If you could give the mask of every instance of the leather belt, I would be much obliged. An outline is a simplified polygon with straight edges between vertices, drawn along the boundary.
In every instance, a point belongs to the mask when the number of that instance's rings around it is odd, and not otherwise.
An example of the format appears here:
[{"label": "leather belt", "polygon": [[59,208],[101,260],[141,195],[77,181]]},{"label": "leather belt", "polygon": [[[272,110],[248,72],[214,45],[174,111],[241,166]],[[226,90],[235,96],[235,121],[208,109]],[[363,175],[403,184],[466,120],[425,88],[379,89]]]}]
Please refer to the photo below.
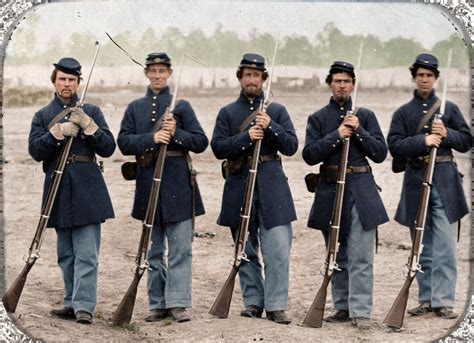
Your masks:
[{"label": "leather belt", "polygon": [[180,150],[168,150],[166,153],[166,157],[172,157],[181,156],[185,156],[184,151]]},{"label": "leather belt", "polygon": [[67,158],[67,162],[77,163],[94,162],[96,161],[96,159],[95,155],[78,155],[72,154]]},{"label": "leather belt", "polygon": [[[427,163],[429,162],[429,155],[425,155],[427,156],[421,156],[411,159],[410,157],[408,160],[409,165],[413,166],[414,167],[420,167],[420,164]],[[450,155],[443,155],[439,156],[436,156],[435,163],[441,163],[450,162],[454,161],[454,156]]]},{"label": "leather belt", "polygon": [[[372,172],[370,165],[365,165],[363,166],[351,166],[347,167],[346,172],[346,174],[368,173]],[[320,172],[323,173],[336,173],[338,172],[339,166],[335,165],[321,165],[320,168]]]},{"label": "leather belt", "polygon": [[[158,156],[158,150],[155,150],[151,152],[146,152],[145,154],[141,155],[137,155],[136,158],[137,163],[145,167],[150,165],[155,162]],[[167,150],[166,155],[166,157],[172,157],[185,156],[185,152],[182,150]]]},{"label": "leather belt", "polygon": [[[261,163],[271,161],[281,161],[281,156],[277,154],[266,154],[262,155],[259,155],[258,163]],[[248,156],[248,160],[247,161],[250,166],[251,160],[251,156]]]}]

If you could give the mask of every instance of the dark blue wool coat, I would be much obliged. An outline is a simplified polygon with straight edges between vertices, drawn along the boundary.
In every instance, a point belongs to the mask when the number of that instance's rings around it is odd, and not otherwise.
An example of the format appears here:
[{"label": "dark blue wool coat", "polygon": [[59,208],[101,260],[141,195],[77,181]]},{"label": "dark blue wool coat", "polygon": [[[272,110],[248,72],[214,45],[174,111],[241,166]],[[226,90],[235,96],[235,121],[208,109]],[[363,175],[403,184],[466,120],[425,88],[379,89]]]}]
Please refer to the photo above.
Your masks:
[{"label": "dark blue wool coat", "polygon": [[[159,119],[169,105],[172,99],[168,86],[155,95],[149,87],[145,96],[130,103],[125,111],[117,141],[119,148],[124,155],[141,155],[145,153],[159,150],[159,145],[155,144],[152,129],[154,125],[152,118]],[[186,220],[192,218],[192,188],[190,182],[190,173],[184,156],[168,156],[165,161],[157,209],[155,216],[155,223],[161,225]],[[174,113],[177,128],[174,136],[168,147],[168,151],[179,150],[186,152],[190,151],[196,153],[203,152],[208,145],[208,140],[189,102],[180,99],[177,103]],[[155,165],[154,163],[148,166],[138,165],[135,194],[132,213],[132,217],[141,220],[145,218]],[[196,186],[195,205],[195,215],[201,215],[205,213],[199,190]]]},{"label": "dark blue wool coat", "polygon": [[[337,130],[341,123],[347,111],[351,109],[352,101],[348,101],[342,106],[338,105],[331,97],[329,104],[308,117],[305,146],[303,150],[303,158],[308,165],[315,165],[322,162],[327,165],[339,165],[341,157],[343,139],[341,139]],[[357,208],[364,230],[373,230],[379,225],[389,220],[373,177],[371,173],[346,174],[346,180],[341,221],[341,238],[348,234],[351,225],[350,210],[354,203]],[[388,151],[386,143],[374,113],[368,109],[360,108],[357,114],[360,125],[350,140],[348,166],[365,166],[369,164],[367,158],[377,163],[381,163],[386,157]],[[330,184],[320,177],[308,222],[309,227],[325,231],[329,229],[335,198],[336,184]]]},{"label": "dark blue wool coat", "polygon": [[[252,112],[257,109],[263,99],[263,94],[253,100],[249,100],[242,91],[238,99],[220,110],[218,114],[211,142],[212,149],[217,159],[234,159],[243,155],[248,156],[252,155],[253,145],[250,139],[247,128],[243,132],[239,132],[239,127]],[[279,161],[273,160],[259,163],[258,168],[255,189],[258,195],[265,228],[270,228],[289,223],[297,219],[295,209],[287,178]],[[264,155],[280,153],[287,156],[291,156],[297,151],[298,143],[294,128],[286,108],[278,103],[272,102],[266,110],[271,119],[270,125],[265,131],[265,135],[262,141],[260,155]],[[241,172],[230,174],[225,181],[221,210],[218,220],[219,225],[230,227],[238,227],[241,208],[243,204],[249,166],[246,157]],[[251,213],[255,215],[255,209]]]},{"label": "dark blue wool coat", "polygon": [[[103,176],[96,162],[70,162],[66,165],[48,223],[48,227],[66,227],[79,226],[101,222],[114,216],[112,205]],[[61,103],[60,99],[55,95],[50,104],[36,112],[33,118],[29,138],[29,153],[37,161],[43,162],[43,169],[46,174],[44,183],[43,200],[44,205],[52,174],[57,165],[57,159],[67,139],[57,141],[48,130],[48,123],[67,106]],[[92,155],[96,154],[102,157],[108,157],[112,155],[116,147],[113,135],[110,131],[99,107],[91,104],[84,104],[83,111],[95,121],[99,128],[93,135],[74,138],[71,149],[70,155]],[[77,103],[77,95],[72,99],[72,104]],[[59,122],[66,122],[65,118]]]},{"label": "dark blue wool coat", "polygon": [[[437,98],[433,90],[426,100],[422,99],[415,90],[413,99],[396,110],[393,116],[387,140],[392,157],[407,157],[412,158],[429,155],[430,148],[426,146],[424,141],[425,133],[429,133],[433,117],[420,133],[416,135],[416,129],[424,114],[436,102]],[[460,219],[469,212],[463,190],[461,177],[454,162],[444,162],[435,164],[433,182],[440,194],[448,220],[452,223]],[[448,137],[443,139],[437,152],[437,156],[452,155],[452,149],[461,152],[467,152],[471,147],[471,135],[470,130],[459,109],[454,103],[447,101],[444,114],[441,118],[448,131]],[[422,188],[423,177],[425,168],[418,168],[408,167],[405,172],[401,197],[395,217],[396,222],[408,227],[413,226],[416,219],[418,205]]]}]

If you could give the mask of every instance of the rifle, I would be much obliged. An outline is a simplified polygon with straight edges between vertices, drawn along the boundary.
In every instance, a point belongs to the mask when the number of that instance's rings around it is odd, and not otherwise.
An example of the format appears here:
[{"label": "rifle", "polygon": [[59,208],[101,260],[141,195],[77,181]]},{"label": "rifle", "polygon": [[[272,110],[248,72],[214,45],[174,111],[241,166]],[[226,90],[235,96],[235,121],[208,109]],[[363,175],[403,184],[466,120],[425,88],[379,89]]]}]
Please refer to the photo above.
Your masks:
[{"label": "rifle", "polygon": [[[258,163],[261,146],[261,140],[257,140],[254,145],[245,192],[243,205],[241,209],[237,239],[235,245],[234,259],[231,271],[216,299],[209,312],[212,315],[222,318],[227,318],[229,311],[235,284],[235,278],[241,265],[242,261],[249,261],[245,252],[245,248],[251,212],[254,191],[257,173]],[[278,38],[274,48],[270,77],[264,97],[260,104],[260,111],[266,111],[266,108],[270,94],[273,73],[278,45]]]},{"label": "rifle", "polygon": [[[341,157],[338,169],[338,174],[335,199],[329,229],[329,236],[327,246],[325,263],[323,267],[324,271],[323,277],[323,281],[316,295],[310,308],[303,321],[304,325],[318,328],[322,327],[325,306],[327,295],[327,288],[334,272],[340,270],[336,261],[338,249],[338,239],[340,227],[343,201],[344,195],[346,172],[348,161],[350,141],[350,137],[345,137],[343,141]],[[353,94],[353,98],[351,110],[347,111],[346,115],[355,115],[356,111],[355,107],[358,84],[357,82]],[[357,71],[359,71],[361,62],[363,42],[360,44]]]},{"label": "rifle", "polygon": [[[406,310],[410,287],[418,271],[422,272],[420,263],[419,262],[423,247],[422,243],[428,208],[436,157],[437,151],[437,147],[433,146],[430,150],[429,158],[426,167],[424,175],[421,194],[417,214],[412,242],[411,252],[406,265],[408,269],[405,281],[397,297],[391,307],[383,323],[392,328],[399,329],[403,326],[404,315]],[[443,91],[440,109],[440,113],[435,115],[435,120],[440,120],[445,111],[447,90],[448,86],[448,78],[452,55],[452,49],[448,51],[447,71],[443,86]]]},{"label": "rifle", "polygon": [[[152,230],[153,229],[155,216],[159,195],[167,149],[167,144],[160,144],[158,156],[156,161],[146,213],[142,225],[142,232],[137,255],[135,259],[136,267],[134,273],[134,277],[129,287],[114,313],[112,320],[113,325],[120,325],[130,323],[136,299],[138,285],[145,271],[150,268],[147,259]],[[166,109],[165,115],[162,117],[172,116],[176,106],[177,96],[185,58],[186,54],[183,53],[178,80],[176,84],[170,105]]]},{"label": "rifle", "polygon": [[[14,313],[23,290],[28,274],[36,261],[40,256],[39,252],[44,238],[48,220],[53,207],[62,177],[73,141],[73,137],[67,137],[66,142],[60,153],[57,166],[51,177],[52,179],[47,194],[46,200],[41,212],[41,214],[34,237],[29,249],[28,257],[25,262],[25,266],[7,291],[3,294],[2,301],[7,312]],[[92,64],[87,81],[80,99],[78,107],[82,107],[98,54],[100,47],[100,42],[96,41],[95,44],[97,45]]]}]

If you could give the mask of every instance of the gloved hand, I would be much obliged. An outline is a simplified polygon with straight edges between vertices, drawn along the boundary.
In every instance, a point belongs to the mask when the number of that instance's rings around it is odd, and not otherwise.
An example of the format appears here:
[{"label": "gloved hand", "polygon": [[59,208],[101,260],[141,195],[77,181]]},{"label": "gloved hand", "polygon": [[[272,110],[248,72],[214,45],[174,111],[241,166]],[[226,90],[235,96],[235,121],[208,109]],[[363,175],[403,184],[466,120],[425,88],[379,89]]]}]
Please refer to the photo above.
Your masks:
[{"label": "gloved hand", "polygon": [[83,110],[82,108],[78,107],[75,107],[71,108],[71,115],[69,120],[74,123],[78,125],[82,130],[86,130],[87,128],[90,124],[92,120]]},{"label": "gloved hand", "polygon": [[64,140],[65,138],[70,136],[75,137],[77,136],[80,130],[79,125],[78,127],[75,123],[69,122],[66,122],[62,123],[58,123],[56,124],[49,130],[52,135],[58,140]]},{"label": "gloved hand", "polygon": [[85,113],[82,108],[78,107],[75,107],[71,108],[71,115],[69,119],[72,122],[78,125],[83,131],[85,135],[92,135],[97,131],[98,127],[97,125],[92,118]]}]

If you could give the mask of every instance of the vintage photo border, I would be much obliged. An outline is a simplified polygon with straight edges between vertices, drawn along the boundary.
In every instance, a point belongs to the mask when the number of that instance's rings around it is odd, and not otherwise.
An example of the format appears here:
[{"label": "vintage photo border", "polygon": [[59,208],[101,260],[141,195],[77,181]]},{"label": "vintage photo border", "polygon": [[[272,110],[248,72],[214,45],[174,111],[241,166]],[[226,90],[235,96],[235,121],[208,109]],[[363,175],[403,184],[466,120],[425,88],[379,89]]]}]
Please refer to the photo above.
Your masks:
[{"label": "vintage photo border", "polygon": [[[461,36],[465,38],[465,43],[470,56],[471,80],[471,127],[474,123],[474,62],[472,45],[474,41],[474,4],[469,4],[470,0],[424,0],[419,2],[443,6],[448,18],[453,24],[456,30],[462,29]],[[0,57],[0,90],[3,90],[3,78],[5,51],[11,36],[17,26],[34,6],[60,1],[38,0],[10,0],[0,2],[0,42],[1,46]],[[4,224],[3,169],[4,162],[3,147],[3,92],[0,92],[0,294],[5,293],[5,273],[4,234],[3,230]],[[471,264],[470,271],[471,275],[469,289],[471,299],[465,310],[464,317],[459,326],[439,341],[443,342],[470,341],[474,340],[474,325],[472,324],[474,308],[473,283],[473,265]],[[35,341],[19,330],[11,320],[0,301],[0,341],[29,342]],[[474,190],[474,175],[471,168],[471,198]],[[471,233],[471,260],[474,255],[474,240]],[[473,224],[472,213],[473,207],[471,202],[471,230]],[[473,158],[471,149],[471,159]]]}]

